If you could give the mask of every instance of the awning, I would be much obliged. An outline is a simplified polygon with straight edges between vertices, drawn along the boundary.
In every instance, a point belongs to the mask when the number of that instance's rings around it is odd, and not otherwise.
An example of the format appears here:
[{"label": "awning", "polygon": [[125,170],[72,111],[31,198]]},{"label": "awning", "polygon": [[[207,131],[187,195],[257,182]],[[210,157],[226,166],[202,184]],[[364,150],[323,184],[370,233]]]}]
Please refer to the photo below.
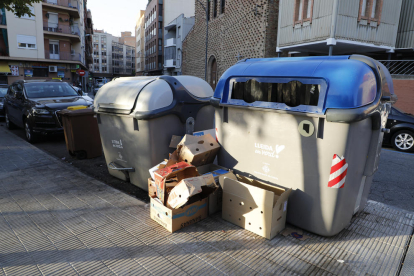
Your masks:
[{"label": "awning", "polygon": [[9,66],[7,62],[0,62],[0,73],[11,73]]}]

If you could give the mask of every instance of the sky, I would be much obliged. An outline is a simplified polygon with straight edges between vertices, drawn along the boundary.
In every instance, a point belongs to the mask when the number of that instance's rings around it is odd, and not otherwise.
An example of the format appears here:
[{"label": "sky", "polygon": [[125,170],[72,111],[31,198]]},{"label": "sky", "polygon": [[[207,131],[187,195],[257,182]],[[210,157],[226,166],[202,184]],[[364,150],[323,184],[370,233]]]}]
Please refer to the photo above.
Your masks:
[{"label": "sky", "polygon": [[133,36],[135,33],[135,26],[138,14],[140,10],[145,10],[148,0],[87,0],[87,8],[91,10],[94,29],[102,29],[106,32],[116,36],[120,36],[122,31],[131,31]]}]

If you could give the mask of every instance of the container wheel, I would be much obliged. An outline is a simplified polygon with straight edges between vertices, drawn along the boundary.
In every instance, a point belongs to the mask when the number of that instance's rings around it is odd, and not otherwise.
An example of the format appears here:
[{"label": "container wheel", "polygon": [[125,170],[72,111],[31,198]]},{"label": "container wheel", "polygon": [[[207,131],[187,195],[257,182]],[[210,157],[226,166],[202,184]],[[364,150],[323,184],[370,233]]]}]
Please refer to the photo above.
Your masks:
[{"label": "container wheel", "polygon": [[79,160],[85,159],[87,158],[87,154],[86,151],[76,151],[75,154],[77,159],[81,159]]}]

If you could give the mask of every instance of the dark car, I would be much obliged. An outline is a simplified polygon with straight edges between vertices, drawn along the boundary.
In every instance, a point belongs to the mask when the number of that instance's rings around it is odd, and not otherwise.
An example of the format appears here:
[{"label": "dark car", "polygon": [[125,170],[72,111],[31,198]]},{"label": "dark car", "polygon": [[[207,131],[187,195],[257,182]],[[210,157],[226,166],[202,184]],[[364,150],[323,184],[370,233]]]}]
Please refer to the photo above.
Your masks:
[{"label": "dark car", "polygon": [[397,150],[405,152],[414,152],[414,116],[410,114],[404,112],[394,107],[392,107],[388,118],[386,128],[390,129],[390,133],[385,133],[383,143],[384,144],[390,145]]},{"label": "dark car", "polygon": [[0,118],[3,118],[4,116],[4,106],[3,101],[4,97],[7,93],[8,87],[10,87],[6,84],[0,84]]},{"label": "dark car", "polygon": [[31,81],[19,80],[10,85],[7,94],[4,99],[5,118],[6,126],[10,129],[17,126],[25,129],[26,137],[29,142],[35,141],[38,136],[42,134],[59,134],[63,132],[60,115],[57,112],[70,106],[76,106],[80,105],[91,106],[92,102],[86,100],[80,95],[67,83],[59,81],[42,80],[40,81]]}]

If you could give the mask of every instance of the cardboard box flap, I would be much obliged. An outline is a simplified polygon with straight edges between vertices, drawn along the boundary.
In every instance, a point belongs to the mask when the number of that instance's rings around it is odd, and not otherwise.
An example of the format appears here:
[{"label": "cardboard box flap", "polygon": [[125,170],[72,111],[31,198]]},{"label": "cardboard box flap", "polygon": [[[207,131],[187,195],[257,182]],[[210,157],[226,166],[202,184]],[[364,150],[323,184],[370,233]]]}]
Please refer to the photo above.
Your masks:
[{"label": "cardboard box flap", "polygon": [[286,189],[261,182],[244,176],[238,175],[237,176],[238,180],[241,182],[246,183],[253,186],[270,191],[274,193],[274,205],[276,205],[276,202],[280,199],[278,198],[286,192]]},{"label": "cardboard box flap", "polygon": [[173,135],[171,139],[169,147],[172,148],[177,148],[178,145],[181,141],[183,137],[181,136]]},{"label": "cardboard box flap", "polygon": [[250,206],[253,208],[269,206],[272,208],[274,204],[273,205],[274,197],[274,193],[257,187],[234,180],[230,178],[226,177],[223,183],[223,189],[224,193],[226,193],[237,196],[237,197],[245,199],[246,201],[254,203],[254,206]]}]

